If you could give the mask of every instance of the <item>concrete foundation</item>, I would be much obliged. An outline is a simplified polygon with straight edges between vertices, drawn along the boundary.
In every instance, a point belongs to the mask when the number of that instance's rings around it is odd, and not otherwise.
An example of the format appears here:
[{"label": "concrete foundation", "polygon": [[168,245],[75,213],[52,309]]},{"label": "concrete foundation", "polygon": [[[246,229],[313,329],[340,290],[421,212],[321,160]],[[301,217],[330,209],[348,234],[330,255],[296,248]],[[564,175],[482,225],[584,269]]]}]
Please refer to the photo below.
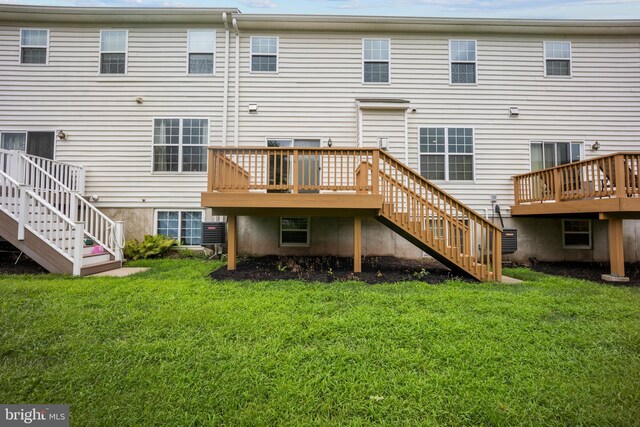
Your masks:
[{"label": "concrete foundation", "polygon": [[[239,254],[251,255],[333,255],[349,257],[353,255],[353,218],[313,217],[311,221],[311,244],[307,247],[288,247],[279,245],[279,217],[238,217],[239,236],[238,243]],[[557,218],[505,218],[505,227],[518,229],[518,251],[512,255],[506,255],[503,259],[519,262],[527,262],[531,256],[541,261],[609,262],[608,228],[607,221],[592,220],[592,249],[563,249],[562,222]],[[401,237],[372,218],[364,218],[362,224],[362,256],[395,256],[405,258],[417,258],[423,256],[423,252]],[[152,234],[154,230],[154,208],[138,208],[122,209],[108,208],[102,210],[111,219],[125,221],[125,234],[127,239],[142,239],[145,234]],[[630,262],[640,261],[640,220],[624,220],[623,227],[625,261]],[[214,220],[208,208],[205,212],[205,221]]]}]

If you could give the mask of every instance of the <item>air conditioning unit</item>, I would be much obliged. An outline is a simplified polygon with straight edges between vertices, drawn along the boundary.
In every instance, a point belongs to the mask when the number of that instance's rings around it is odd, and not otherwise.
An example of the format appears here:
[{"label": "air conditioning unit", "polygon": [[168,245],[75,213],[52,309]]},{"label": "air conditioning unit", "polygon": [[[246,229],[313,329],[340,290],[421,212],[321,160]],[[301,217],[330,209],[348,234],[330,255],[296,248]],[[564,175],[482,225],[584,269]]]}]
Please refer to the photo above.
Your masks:
[{"label": "air conditioning unit", "polygon": [[202,222],[202,245],[207,245],[224,244],[226,241],[226,222]]}]

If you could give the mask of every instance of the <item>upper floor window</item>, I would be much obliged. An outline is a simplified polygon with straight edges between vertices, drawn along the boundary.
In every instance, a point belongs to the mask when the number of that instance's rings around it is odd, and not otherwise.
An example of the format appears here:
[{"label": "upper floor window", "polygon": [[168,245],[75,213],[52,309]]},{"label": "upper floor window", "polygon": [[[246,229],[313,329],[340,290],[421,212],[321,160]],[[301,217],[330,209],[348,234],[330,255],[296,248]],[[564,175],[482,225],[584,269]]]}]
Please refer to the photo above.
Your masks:
[{"label": "upper floor window", "polygon": [[128,30],[102,30],[100,34],[100,74],[126,74]]},{"label": "upper floor window", "polygon": [[545,75],[546,76],[571,76],[571,42],[544,42]]},{"label": "upper floor window", "polygon": [[476,84],[476,41],[470,40],[450,40],[450,80],[452,84]]},{"label": "upper floor window", "polygon": [[426,178],[432,180],[474,180],[474,161],[473,128],[419,128],[420,159],[420,172]]},{"label": "upper floor window", "polygon": [[48,58],[49,30],[45,29],[21,29],[20,46],[20,64],[47,64]]},{"label": "upper floor window", "polygon": [[278,71],[278,37],[273,37],[256,36],[251,38],[251,72],[272,72],[274,73]]},{"label": "upper floor window", "polygon": [[188,32],[188,74],[214,74],[214,62],[215,40],[215,31],[203,30],[193,30]]},{"label": "upper floor window", "polygon": [[191,119],[163,118],[154,120],[153,151],[153,172],[199,172],[206,171],[206,148],[208,144],[208,119]]},{"label": "upper floor window", "polygon": [[570,163],[580,161],[582,156],[581,153],[582,143],[578,142],[531,142],[531,171],[535,171]]},{"label": "upper floor window", "polygon": [[363,83],[390,83],[390,39],[363,39]]}]

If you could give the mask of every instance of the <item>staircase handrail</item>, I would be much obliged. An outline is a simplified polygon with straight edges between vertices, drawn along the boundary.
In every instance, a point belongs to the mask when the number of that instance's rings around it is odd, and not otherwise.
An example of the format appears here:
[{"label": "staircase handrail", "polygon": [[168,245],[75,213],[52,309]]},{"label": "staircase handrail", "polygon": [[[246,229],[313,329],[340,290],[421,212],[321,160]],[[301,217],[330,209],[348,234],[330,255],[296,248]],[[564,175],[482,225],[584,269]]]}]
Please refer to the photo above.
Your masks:
[{"label": "staircase handrail", "polygon": [[[45,188],[38,188],[34,185],[34,191],[38,192],[42,198],[46,200],[49,196],[49,203],[55,209],[55,205],[60,206],[57,210],[68,217],[71,221],[82,221],[85,225],[84,233],[93,240],[118,259],[121,259],[120,252],[123,247],[124,242],[121,236],[115,236],[117,227],[116,223],[90,203],[76,191],[73,191],[67,186],[27,156],[23,155],[22,157],[24,161],[39,173],[44,176],[50,181]],[[41,194],[48,191],[54,192],[51,195]],[[30,186],[35,183],[27,182]]]},{"label": "staircase handrail", "polygon": [[487,225],[496,229],[502,231],[501,227],[493,223],[481,215],[477,214],[472,208],[432,183],[429,180],[403,164],[398,160],[387,152],[382,150],[380,158],[382,159],[386,157],[397,164],[393,166],[399,165],[406,173],[412,175],[412,177],[421,181],[428,187],[429,191],[439,194],[442,198],[447,198],[454,201],[459,206],[470,212]]},{"label": "staircase handrail", "polygon": [[47,164],[51,165],[51,169],[58,169],[60,172],[59,177],[52,173],[51,174],[64,184],[68,188],[73,191],[77,191],[82,195],[84,192],[84,179],[85,181],[84,172],[85,174],[83,166],[42,157],[24,153],[23,155],[42,167],[43,164]]}]

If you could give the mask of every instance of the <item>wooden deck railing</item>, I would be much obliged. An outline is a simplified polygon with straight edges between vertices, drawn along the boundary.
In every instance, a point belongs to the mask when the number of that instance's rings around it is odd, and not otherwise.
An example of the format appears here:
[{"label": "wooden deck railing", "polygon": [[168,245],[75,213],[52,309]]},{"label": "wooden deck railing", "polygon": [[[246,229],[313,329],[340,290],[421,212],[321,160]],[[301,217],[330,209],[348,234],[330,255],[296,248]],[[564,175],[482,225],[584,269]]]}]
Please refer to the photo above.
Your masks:
[{"label": "wooden deck railing", "polygon": [[537,202],[553,201],[558,202],[590,198],[617,197],[640,197],[640,152],[626,152],[613,154],[563,165],[556,167],[514,176],[514,193],[516,205]]},{"label": "wooden deck railing", "polygon": [[501,276],[501,229],[385,152],[378,149],[347,148],[209,148],[208,192],[246,192],[256,190],[297,193],[302,192],[346,192],[363,193],[383,196],[383,204],[380,208],[380,214],[390,226],[396,227],[436,252],[480,280],[499,280]]}]

